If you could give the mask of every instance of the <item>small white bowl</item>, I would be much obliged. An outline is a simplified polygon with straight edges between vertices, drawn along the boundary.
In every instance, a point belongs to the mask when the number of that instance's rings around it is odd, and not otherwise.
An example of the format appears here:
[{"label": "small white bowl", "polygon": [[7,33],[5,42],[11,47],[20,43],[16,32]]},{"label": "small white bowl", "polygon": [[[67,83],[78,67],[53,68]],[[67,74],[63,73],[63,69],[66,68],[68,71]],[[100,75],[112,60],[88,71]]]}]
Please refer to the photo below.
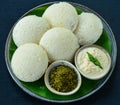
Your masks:
[{"label": "small white bowl", "polygon": [[[53,62],[48,68],[45,73],[44,79],[46,87],[52,92],[58,95],[69,95],[73,94],[78,91],[81,85],[82,79],[81,81],[81,76],[79,72],[74,65],[67,61],[62,60],[58,60],[58,61]],[[76,88],[71,91],[67,92],[60,92],[51,87],[49,81],[49,75],[52,69],[58,66],[61,66],[59,65],[67,66],[74,70],[77,75],[78,80],[78,84],[77,84]]]},{"label": "small white bowl", "polygon": [[[76,67],[79,71],[81,75],[82,75],[88,79],[93,80],[97,80],[103,78],[106,74],[107,76],[107,74],[109,71],[111,67],[111,58],[108,52],[102,47],[98,45],[93,44],[91,45],[86,45],[78,49],[78,50],[75,55],[75,59],[74,57]],[[100,67],[97,68],[97,72],[95,71],[94,73],[93,71],[95,69],[91,68],[92,72],[91,70],[89,73],[84,73],[89,71],[85,70],[83,73],[83,69],[81,69],[79,64],[81,63],[78,63],[78,60],[82,60],[84,61],[80,61],[85,63],[89,65],[86,65],[87,68],[90,64],[91,63],[88,63],[86,59],[88,58],[85,58],[85,55],[84,58],[82,56],[83,59],[78,58],[80,53],[80,57],[81,55],[82,50],[83,51],[87,52],[92,50],[87,50],[91,48],[97,49],[101,51],[105,54],[105,55],[107,59],[107,62],[105,67],[100,71],[99,70],[101,69],[98,69]],[[85,64],[80,65],[82,66]],[[86,50],[88,51],[85,51]]]}]

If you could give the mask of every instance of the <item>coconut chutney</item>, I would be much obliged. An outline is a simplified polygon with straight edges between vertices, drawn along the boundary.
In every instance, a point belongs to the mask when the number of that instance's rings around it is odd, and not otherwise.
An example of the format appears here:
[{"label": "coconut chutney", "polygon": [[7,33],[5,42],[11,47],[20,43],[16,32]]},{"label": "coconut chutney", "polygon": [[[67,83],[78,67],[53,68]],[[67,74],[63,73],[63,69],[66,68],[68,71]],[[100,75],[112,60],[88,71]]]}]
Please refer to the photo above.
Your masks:
[{"label": "coconut chutney", "polygon": [[[111,64],[111,59],[108,53],[107,52],[107,51],[100,47],[94,46],[96,45],[90,45],[92,46],[84,47],[82,48],[77,51],[75,58],[75,63],[78,69],[82,75],[89,79],[99,79],[103,77],[109,72]],[[90,57],[91,55],[91,59]]]}]

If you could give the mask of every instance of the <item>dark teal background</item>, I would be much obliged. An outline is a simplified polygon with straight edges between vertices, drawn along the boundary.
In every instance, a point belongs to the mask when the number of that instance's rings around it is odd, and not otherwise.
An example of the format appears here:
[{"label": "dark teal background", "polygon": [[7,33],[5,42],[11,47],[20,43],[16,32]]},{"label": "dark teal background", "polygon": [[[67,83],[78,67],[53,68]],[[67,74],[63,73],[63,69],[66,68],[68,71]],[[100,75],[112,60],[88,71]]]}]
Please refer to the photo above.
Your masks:
[{"label": "dark teal background", "polygon": [[[5,42],[9,32],[13,25],[19,18],[21,16],[30,9],[38,5],[48,2],[53,1],[51,0],[1,0],[0,3],[0,105],[49,105],[51,104],[52,105],[53,103],[44,102],[40,100],[34,98],[28,95],[21,90],[12,79],[8,72],[5,62],[4,56]],[[120,0],[67,0],[65,1],[70,1],[82,4],[92,9],[102,16],[108,23],[112,29],[115,36],[118,48],[118,52],[117,63],[114,71],[111,77],[107,83],[97,92],[93,95],[86,99],[71,104],[82,105],[120,105],[120,54],[119,56],[120,48]]]}]

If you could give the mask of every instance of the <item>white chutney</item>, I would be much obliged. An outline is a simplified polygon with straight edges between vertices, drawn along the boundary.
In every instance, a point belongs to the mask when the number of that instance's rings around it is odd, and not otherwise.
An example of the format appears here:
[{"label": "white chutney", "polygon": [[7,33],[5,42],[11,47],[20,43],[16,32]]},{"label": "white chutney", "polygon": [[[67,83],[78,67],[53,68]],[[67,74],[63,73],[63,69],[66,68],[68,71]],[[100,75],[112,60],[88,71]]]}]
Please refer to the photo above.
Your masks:
[{"label": "white chutney", "polygon": [[[81,74],[87,78],[90,79],[94,80],[99,79],[103,77],[109,72],[111,64],[111,59],[108,53],[107,52],[107,51],[100,47],[95,45],[93,45],[86,47],[82,48],[79,50],[78,51],[76,55],[76,61],[75,59],[76,65]],[[88,55],[89,52],[93,57],[99,61],[102,68],[101,68],[97,65],[95,65],[95,63],[91,61]]]}]

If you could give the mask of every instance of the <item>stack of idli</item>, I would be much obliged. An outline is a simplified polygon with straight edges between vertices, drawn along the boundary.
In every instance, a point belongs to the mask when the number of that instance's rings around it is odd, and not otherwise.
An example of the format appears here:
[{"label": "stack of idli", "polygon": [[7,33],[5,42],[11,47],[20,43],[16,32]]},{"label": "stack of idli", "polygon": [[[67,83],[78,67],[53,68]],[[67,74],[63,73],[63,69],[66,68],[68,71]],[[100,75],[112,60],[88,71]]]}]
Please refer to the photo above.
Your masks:
[{"label": "stack of idli", "polygon": [[12,33],[13,35],[13,39],[15,43],[18,48],[17,49],[14,53],[11,61],[11,65],[13,72],[16,76],[19,79],[25,82],[31,82],[35,81],[39,79],[43,76],[44,73],[47,68],[48,64],[48,58],[47,54],[43,48],[39,45],[38,45],[40,40],[43,35],[50,27],[50,26],[46,19],[33,15],[29,16],[26,16],[19,20],[15,26]]},{"label": "stack of idli", "polygon": [[100,37],[102,33],[103,27],[101,20],[94,14],[92,13],[86,13],[84,12],[79,15],[78,15],[76,10],[71,4],[64,2],[59,2],[61,3],[56,3],[48,7],[43,14],[42,17],[40,17],[33,15],[26,16],[19,20],[15,26],[12,33],[13,35],[13,39],[15,43],[18,48],[17,49],[14,53],[11,61],[11,65],[13,72],[16,76],[19,79],[26,82],[32,82],[37,80],[41,78],[47,68],[48,64],[48,62],[51,63],[54,61],[59,60],[66,60],[70,62],[72,62],[74,57],[74,55],[77,50],[80,46],[81,45],[92,44],[96,42]]}]

